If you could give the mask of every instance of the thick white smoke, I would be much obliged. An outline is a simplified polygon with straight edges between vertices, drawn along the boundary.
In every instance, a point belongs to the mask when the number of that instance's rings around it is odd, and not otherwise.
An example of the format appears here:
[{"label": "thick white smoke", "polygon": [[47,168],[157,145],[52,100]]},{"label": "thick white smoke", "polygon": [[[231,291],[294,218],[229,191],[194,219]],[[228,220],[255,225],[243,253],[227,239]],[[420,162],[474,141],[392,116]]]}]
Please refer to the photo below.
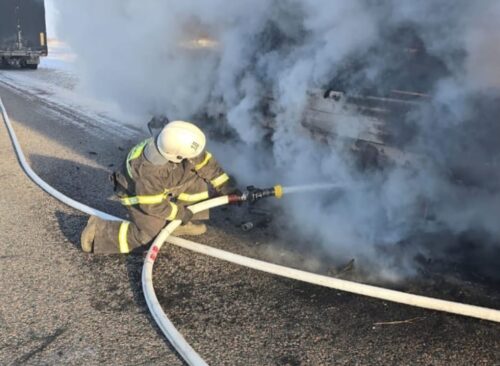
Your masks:
[{"label": "thick white smoke", "polygon": [[[431,248],[423,243],[423,236],[448,231],[452,239],[472,230],[496,244],[500,238],[500,226],[495,222],[500,213],[500,182],[485,182],[488,170],[495,168],[491,155],[500,152],[496,142],[495,89],[500,84],[500,53],[498,49],[500,7],[497,1],[482,1],[476,5],[468,1],[443,0],[434,2],[352,0],[250,1],[198,0],[169,1],[99,0],[59,1],[55,2],[59,13],[58,35],[77,53],[79,70],[85,87],[99,97],[118,103],[125,110],[146,120],[152,114],[164,113],[171,119],[190,119],[232,134],[235,138],[213,146],[220,160],[245,184],[299,184],[329,181],[344,186],[335,192],[311,194],[287,198],[287,220],[292,227],[302,227],[299,234],[312,238],[339,257],[356,257],[373,264],[386,277],[393,271],[409,273],[413,256],[448,250],[449,246]],[[339,86],[347,94],[373,93],[384,96],[392,88],[428,93],[427,102],[401,114],[393,127],[398,131],[391,144],[416,156],[410,164],[379,162],[375,168],[362,163],[352,149],[354,139],[341,136],[360,137],[367,133],[367,117],[356,110],[334,114],[337,135],[324,144],[303,125],[310,110],[310,91]],[[455,171],[463,167],[463,174],[455,177]],[[420,62],[419,54],[430,62]]]}]

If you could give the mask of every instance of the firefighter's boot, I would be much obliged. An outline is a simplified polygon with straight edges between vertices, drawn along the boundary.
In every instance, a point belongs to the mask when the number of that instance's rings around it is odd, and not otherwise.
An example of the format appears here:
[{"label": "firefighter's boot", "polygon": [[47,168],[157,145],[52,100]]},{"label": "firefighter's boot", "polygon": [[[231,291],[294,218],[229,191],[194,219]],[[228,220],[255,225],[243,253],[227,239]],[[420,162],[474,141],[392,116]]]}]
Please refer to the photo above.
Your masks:
[{"label": "firefighter's boot", "polygon": [[98,219],[96,216],[90,216],[86,226],[82,232],[81,237],[81,245],[82,251],[87,253],[91,253],[93,249],[93,243],[96,231],[96,230]]},{"label": "firefighter's boot", "polygon": [[207,230],[207,228],[205,224],[197,224],[192,222],[188,222],[187,224],[180,226],[176,229],[174,231],[172,234],[176,236],[196,236],[204,234]]}]

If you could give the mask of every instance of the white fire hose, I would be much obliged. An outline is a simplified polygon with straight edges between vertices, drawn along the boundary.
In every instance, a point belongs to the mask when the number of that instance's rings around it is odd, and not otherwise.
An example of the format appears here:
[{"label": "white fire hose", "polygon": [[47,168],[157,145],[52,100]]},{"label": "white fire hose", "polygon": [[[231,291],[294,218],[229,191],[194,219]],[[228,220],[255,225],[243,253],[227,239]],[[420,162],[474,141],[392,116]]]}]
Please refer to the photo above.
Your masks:
[{"label": "white fire hose", "polygon": [[[154,262],[162,246],[165,241],[183,248],[240,265],[288,278],[326,287],[403,304],[483,319],[500,323],[500,310],[470,305],[411,294],[407,293],[311,273],[258,260],[225,251],[169,235],[180,225],[180,220],[174,220],[159,233],[148,251],[142,271],[142,282],[145,298],[152,315],[162,331],[174,347],[189,365],[206,365],[202,358],[193,350],[173,325],[163,311],[156,296],[152,281],[152,274]],[[37,184],[47,192],[64,203],[74,208],[90,215],[94,215],[106,220],[120,221],[121,219],[75,201],[59,192],[45,182],[31,169],[26,160],[15,134],[4,106],[0,98],[0,106],[4,121],[14,146],[19,161],[26,174]],[[231,201],[229,196],[221,196],[188,207],[195,213],[211,208],[227,204]]]},{"label": "white fire hose", "polygon": [[[157,236],[148,251],[144,264],[142,274],[142,284],[143,290],[147,304],[153,317],[164,334],[177,351],[188,364],[198,366],[207,365],[204,361],[192,348],[182,335],[175,327],[164,312],[156,296],[153,284],[153,266],[157,256],[162,246],[167,238],[175,238],[170,234],[181,224],[181,220],[173,220]],[[196,213],[219,206],[229,204],[229,196],[223,196],[215,198],[190,206],[189,209]]]}]

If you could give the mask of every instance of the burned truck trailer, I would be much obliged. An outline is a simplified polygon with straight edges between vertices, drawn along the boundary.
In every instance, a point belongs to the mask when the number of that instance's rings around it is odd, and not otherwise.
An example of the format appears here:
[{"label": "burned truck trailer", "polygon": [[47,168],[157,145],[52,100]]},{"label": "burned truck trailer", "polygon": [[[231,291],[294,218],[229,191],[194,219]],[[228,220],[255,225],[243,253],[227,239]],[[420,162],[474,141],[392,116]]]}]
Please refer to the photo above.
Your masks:
[{"label": "burned truck trailer", "polygon": [[47,56],[48,51],[47,44],[44,0],[0,0],[0,64],[4,66],[14,66],[24,68],[37,69],[41,56]]}]

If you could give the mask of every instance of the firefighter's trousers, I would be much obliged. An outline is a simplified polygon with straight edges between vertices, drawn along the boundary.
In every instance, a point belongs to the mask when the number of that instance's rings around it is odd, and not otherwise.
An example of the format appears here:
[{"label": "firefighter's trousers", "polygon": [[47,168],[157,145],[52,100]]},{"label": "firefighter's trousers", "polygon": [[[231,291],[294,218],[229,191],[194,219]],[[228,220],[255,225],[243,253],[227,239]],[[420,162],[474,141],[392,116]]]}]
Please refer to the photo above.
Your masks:
[{"label": "firefighter's trousers", "polygon": [[[135,206],[126,206],[128,210],[129,221],[107,221],[99,219],[97,225],[94,240],[94,254],[111,254],[142,253],[160,232],[169,222],[154,216],[148,215]],[[207,184],[200,179],[190,186],[189,193],[194,194],[208,190]],[[194,216],[193,219],[198,220],[205,220],[209,218],[208,211],[204,211]],[[184,202],[176,201],[177,205],[189,206],[195,202]]]}]

